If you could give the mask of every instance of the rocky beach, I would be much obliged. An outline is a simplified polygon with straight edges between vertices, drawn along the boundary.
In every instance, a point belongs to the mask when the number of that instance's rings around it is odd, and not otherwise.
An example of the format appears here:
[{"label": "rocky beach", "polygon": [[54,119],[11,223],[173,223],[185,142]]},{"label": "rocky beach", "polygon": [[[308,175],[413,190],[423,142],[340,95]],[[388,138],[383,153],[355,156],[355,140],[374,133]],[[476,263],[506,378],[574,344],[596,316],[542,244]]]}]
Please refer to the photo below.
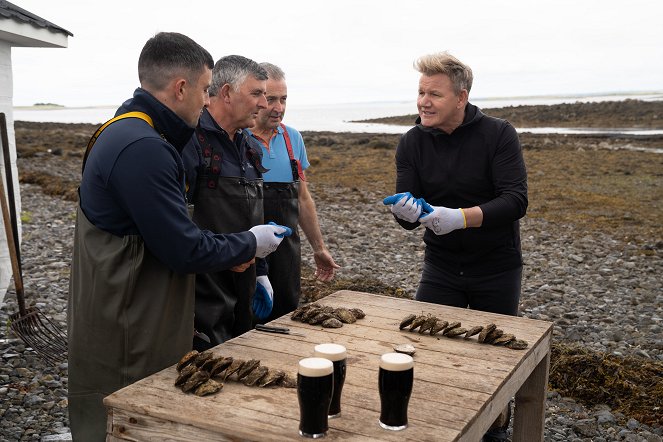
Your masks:
[{"label": "rocky beach", "polygon": [[[521,224],[524,271],[520,315],[554,322],[554,343],[546,414],[545,441],[663,441],[663,174],[663,135],[571,135],[522,133],[520,137],[529,174],[529,209]],[[304,132],[311,166],[307,174],[327,246],[342,268],[333,283],[317,283],[312,276],[312,251],[303,240],[303,302],[316,299],[341,288],[411,298],[418,284],[424,252],[421,228],[409,232],[399,227],[381,200],[393,192],[395,184],[394,152],[399,135]],[[64,329],[76,199],[82,155],[96,125],[15,122],[22,205],[22,256],[26,299]],[[0,310],[0,417],[0,440],[68,440],[67,363],[53,366],[46,363],[9,331],[8,316],[18,310],[14,289],[11,285]],[[506,118],[519,127],[663,128],[663,102],[626,101],[620,102],[510,108],[485,110],[489,114]],[[393,124],[412,122],[412,117],[387,120]]]}]

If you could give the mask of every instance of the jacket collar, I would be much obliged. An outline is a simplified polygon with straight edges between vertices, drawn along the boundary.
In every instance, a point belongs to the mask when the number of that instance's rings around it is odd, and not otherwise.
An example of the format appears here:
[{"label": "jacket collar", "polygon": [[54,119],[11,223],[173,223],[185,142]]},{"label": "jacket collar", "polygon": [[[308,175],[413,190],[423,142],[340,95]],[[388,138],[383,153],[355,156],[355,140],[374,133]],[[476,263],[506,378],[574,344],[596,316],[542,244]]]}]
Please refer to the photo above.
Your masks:
[{"label": "jacket collar", "polygon": [[152,118],[155,129],[159,134],[163,138],[181,152],[183,148],[193,135],[194,129],[190,127],[174,112],[163,104],[147,91],[141,88],[137,88],[132,98],[124,102],[117,111],[116,115],[133,111],[140,111],[146,113]]},{"label": "jacket collar", "polygon": [[441,130],[433,127],[428,127],[421,125],[421,118],[418,116],[415,121],[416,127],[425,132],[435,134],[453,135],[455,133],[460,129],[464,128],[473,124],[481,119],[484,115],[478,107],[468,102],[465,109],[465,113],[463,121],[451,134],[447,134]]}]

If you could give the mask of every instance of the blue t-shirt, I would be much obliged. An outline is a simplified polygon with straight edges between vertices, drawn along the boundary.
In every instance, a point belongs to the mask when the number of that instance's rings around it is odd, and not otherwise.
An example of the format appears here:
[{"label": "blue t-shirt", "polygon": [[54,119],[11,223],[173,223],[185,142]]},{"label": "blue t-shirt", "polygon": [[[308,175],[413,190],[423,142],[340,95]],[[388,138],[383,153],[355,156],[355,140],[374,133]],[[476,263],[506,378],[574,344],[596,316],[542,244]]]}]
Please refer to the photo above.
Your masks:
[{"label": "blue t-shirt", "polygon": [[[269,150],[261,141],[263,156],[261,165],[270,170],[262,175],[265,182],[293,182],[293,176],[282,127],[279,125],[269,141]],[[298,160],[303,170],[307,169],[310,164],[308,160],[305,146],[301,134],[294,128],[286,126],[291,141],[294,158]],[[247,130],[254,138],[254,134]]]}]

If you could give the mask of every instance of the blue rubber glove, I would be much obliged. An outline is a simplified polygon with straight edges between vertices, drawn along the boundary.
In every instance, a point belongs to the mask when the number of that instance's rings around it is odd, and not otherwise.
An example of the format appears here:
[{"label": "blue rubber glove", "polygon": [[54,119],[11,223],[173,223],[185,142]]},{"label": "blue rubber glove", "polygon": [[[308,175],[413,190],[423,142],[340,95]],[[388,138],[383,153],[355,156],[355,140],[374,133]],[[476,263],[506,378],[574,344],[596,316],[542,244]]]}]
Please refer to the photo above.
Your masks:
[{"label": "blue rubber glove", "polygon": [[257,319],[262,320],[266,319],[271,313],[273,306],[273,289],[267,275],[257,276],[256,290],[253,297],[252,306],[253,312]]},{"label": "blue rubber glove", "polygon": [[284,236],[288,236],[292,234],[292,230],[288,227],[278,225],[273,222],[267,224],[255,226],[248,230],[253,233],[256,239],[256,258],[264,258],[271,253],[275,251],[282,240]]},{"label": "blue rubber glove", "polygon": [[419,200],[422,206],[423,212],[419,219],[420,223],[437,235],[443,235],[449,233],[454,230],[467,228],[465,215],[462,209],[452,209],[440,206],[432,206],[421,198]]},{"label": "blue rubber glove", "polygon": [[418,220],[422,212],[422,207],[419,199],[413,197],[409,191],[404,193],[400,193],[387,197],[383,200],[383,204],[387,205],[391,205],[391,212],[397,217],[407,222],[413,223]]}]

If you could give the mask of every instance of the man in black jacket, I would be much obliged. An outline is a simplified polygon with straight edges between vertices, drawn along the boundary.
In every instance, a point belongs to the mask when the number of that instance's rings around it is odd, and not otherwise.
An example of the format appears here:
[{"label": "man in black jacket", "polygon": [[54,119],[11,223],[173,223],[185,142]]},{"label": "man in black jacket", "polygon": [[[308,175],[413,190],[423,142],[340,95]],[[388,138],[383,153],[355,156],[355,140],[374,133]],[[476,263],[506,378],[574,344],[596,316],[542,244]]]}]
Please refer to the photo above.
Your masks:
[{"label": "man in black jacket", "polygon": [[[426,247],[422,276],[416,295],[417,300],[517,316],[522,274],[522,259],[518,220],[525,215],[527,207],[527,174],[521,148],[515,129],[507,121],[488,116],[467,101],[473,78],[470,68],[448,53],[439,53],[422,57],[414,64],[421,74],[417,103],[419,114],[416,126],[403,135],[397,148],[396,157],[397,177],[396,194],[385,199],[399,224],[410,231],[421,224],[425,226],[424,240]],[[503,440],[507,437],[504,429],[485,435],[484,441]]]}]

